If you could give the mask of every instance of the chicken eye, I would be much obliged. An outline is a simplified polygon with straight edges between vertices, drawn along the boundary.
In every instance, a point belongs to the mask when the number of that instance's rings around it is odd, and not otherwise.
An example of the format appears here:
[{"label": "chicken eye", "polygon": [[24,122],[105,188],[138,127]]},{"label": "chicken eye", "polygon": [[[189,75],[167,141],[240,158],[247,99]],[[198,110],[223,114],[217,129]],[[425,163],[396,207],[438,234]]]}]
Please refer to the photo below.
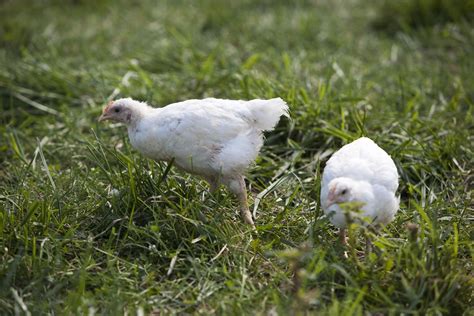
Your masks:
[{"label": "chicken eye", "polygon": [[113,110],[117,113],[120,112],[120,108],[115,108],[115,110]]},{"label": "chicken eye", "polygon": [[347,193],[347,189],[343,189],[341,192],[342,195],[345,195]]}]

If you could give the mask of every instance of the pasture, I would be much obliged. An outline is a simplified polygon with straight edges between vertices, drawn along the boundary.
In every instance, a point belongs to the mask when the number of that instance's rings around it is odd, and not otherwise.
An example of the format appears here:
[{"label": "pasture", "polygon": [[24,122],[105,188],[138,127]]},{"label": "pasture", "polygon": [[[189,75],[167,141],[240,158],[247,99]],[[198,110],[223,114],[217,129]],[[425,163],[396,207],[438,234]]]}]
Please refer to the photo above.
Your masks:
[{"label": "pasture", "polygon": [[[472,24],[472,1],[412,0],[393,3],[364,0],[230,1],[89,1],[0,1],[0,314],[173,314],[278,315],[297,314],[342,315],[469,315],[473,313],[473,263],[474,99],[474,28]],[[255,208],[257,233],[241,222],[234,197],[222,187],[216,195],[210,195],[205,181],[145,158],[131,148],[125,128],[117,124],[98,124],[97,119],[109,99],[129,96],[159,106],[186,99],[210,97],[240,99],[281,97],[288,103],[292,120],[282,119],[275,131],[266,134],[265,144],[255,165],[247,172],[250,208]],[[400,175],[401,206],[396,219],[377,235],[352,226],[347,259],[335,229],[324,216],[319,204],[320,175],[328,158],[339,147],[363,135],[371,137],[394,158]],[[364,234],[372,235],[375,250],[363,259]]]}]

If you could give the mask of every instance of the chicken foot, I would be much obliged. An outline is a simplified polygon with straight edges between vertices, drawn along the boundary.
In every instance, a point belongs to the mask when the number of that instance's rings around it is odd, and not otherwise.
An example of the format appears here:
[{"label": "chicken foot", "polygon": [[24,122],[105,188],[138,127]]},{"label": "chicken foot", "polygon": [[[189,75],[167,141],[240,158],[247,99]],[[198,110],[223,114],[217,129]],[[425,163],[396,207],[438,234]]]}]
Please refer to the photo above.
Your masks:
[{"label": "chicken foot", "polygon": [[229,178],[224,182],[231,192],[236,195],[239,203],[240,211],[242,217],[245,223],[250,224],[255,230],[255,227],[250,210],[249,209],[247,199],[247,195],[245,183],[243,176],[238,176]]}]

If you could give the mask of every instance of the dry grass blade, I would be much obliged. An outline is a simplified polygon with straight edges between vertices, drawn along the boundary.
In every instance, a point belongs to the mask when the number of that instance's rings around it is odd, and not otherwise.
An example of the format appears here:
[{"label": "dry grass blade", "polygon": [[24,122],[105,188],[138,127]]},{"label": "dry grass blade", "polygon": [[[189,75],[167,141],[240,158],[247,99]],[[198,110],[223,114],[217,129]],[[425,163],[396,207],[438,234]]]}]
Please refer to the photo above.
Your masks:
[{"label": "dry grass blade", "polygon": [[59,116],[60,114],[61,113],[57,111],[39,103],[28,98],[18,93],[13,93],[13,96],[27,104],[41,111],[54,115]]}]

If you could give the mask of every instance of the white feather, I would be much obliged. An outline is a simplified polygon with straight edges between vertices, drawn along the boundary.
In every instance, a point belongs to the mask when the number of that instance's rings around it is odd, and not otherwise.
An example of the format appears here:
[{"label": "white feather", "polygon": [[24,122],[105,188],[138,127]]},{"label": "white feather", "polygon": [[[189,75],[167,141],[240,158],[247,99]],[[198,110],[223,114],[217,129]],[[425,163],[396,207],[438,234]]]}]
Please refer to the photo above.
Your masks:
[{"label": "white feather", "polygon": [[249,101],[246,105],[250,111],[254,121],[254,125],[257,129],[264,130],[272,130],[278,122],[281,116],[289,117],[287,104],[280,98],[276,98],[268,100],[262,100],[258,99]]},{"label": "white feather", "polygon": [[224,176],[234,174],[243,174],[245,170],[256,158],[263,143],[263,130],[272,130],[278,122],[281,115],[288,116],[288,108],[285,102],[279,98],[268,100],[257,100],[245,101],[208,98],[201,100],[189,100],[171,104],[162,108],[152,108],[143,103],[127,99],[116,100],[115,104],[123,102],[138,112],[139,119],[128,126],[129,135],[132,146],[147,156],[156,160],[162,160],[169,161],[174,158],[175,164],[182,169],[191,173],[204,176]]},{"label": "white feather", "polygon": [[[347,225],[345,213],[337,203],[328,206],[328,198],[330,187],[339,184],[349,187],[353,190],[350,202],[359,202],[363,203],[361,216],[370,218],[375,223],[386,224],[392,220],[399,207],[399,198],[395,196],[396,191],[398,187],[398,173],[395,164],[389,155],[369,138],[364,137],[344,146],[334,154],[327,162],[323,173],[321,187],[321,194],[320,198],[322,207],[334,225],[341,228]],[[352,217],[358,217],[355,213]]]}]

